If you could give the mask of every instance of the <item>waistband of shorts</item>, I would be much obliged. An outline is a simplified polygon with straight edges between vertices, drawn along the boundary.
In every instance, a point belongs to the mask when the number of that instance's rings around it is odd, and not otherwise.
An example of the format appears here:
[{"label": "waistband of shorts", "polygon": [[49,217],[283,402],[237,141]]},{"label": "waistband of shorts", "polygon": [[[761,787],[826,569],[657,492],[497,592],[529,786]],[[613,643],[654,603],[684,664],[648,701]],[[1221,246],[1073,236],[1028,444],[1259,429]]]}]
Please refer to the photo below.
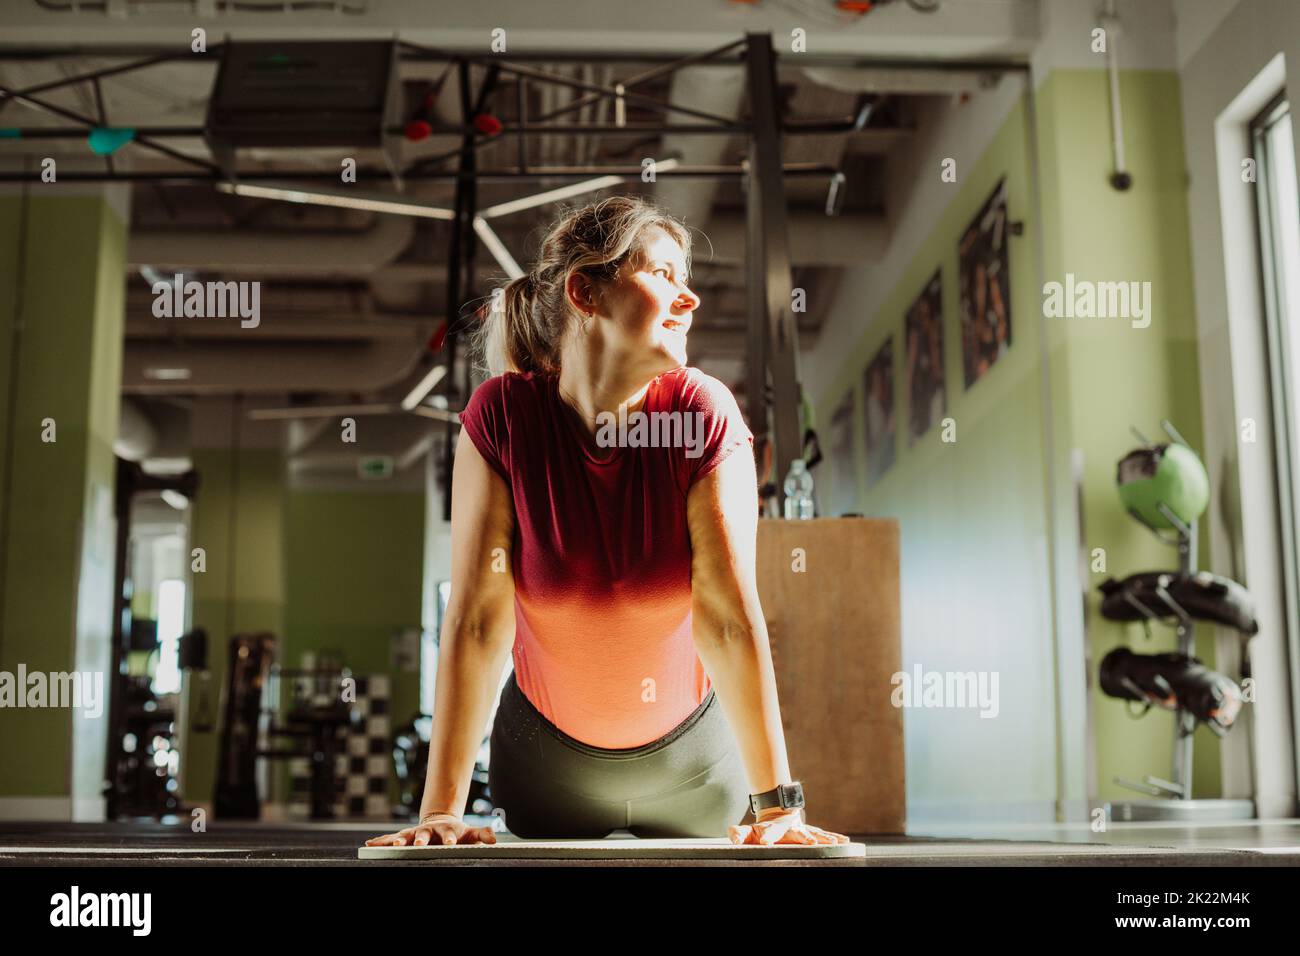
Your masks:
[{"label": "waistband of shorts", "polygon": [[541,714],[519,687],[512,670],[506,690],[515,694],[537,722],[560,742],[572,749],[591,757],[614,760],[636,758],[648,755],[663,749],[688,732],[698,723],[713,704],[715,697],[715,689],[711,687],[703,700],[695,710],[680,723],[665,735],[655,740],[633,748],[619,749],[600,748],[576,739],[567,734]]}]

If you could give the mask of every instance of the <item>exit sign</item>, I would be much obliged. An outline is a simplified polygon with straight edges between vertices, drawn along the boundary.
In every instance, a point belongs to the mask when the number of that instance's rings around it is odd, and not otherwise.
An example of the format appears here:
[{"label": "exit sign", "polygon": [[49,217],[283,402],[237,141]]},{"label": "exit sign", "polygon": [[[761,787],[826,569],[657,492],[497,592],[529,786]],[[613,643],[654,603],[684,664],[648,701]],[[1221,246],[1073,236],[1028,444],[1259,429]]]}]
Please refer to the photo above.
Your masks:
[{"label": "exit sign", "polygon": [[394,460],[392,456],[362,456],[358,462],[358,475],[364,479],[383,479],[391,477],[394,469]]}]

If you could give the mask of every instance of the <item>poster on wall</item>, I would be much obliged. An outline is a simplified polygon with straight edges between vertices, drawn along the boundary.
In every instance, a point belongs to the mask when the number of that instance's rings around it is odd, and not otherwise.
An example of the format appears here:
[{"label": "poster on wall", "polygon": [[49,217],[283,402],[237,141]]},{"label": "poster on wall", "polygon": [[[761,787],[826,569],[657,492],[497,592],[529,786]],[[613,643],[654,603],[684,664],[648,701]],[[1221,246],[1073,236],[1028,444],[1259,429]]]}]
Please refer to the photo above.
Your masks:
[{"label": "poster on wall", "polygon": [[856,509],[857,490],[853,419],[854,391],[850,388],[831,416],[829,440],[829,449],[831,468],[832,499],[830,509],[830,514],[842,514]]},{"label": "poster on wall", "polygon": [[909,400],[909,445],[913,444],[944,416],[946,409],[942,336],[942,298],[941,271],[936,271],[907,312],[905,319],[905,336],[907,344],[906,375]]},{"label": "poster on wall", "polygon": [[895,431],[892,337],[887,338],[865,371],[865,420],[867,463],[867,487],[872,487],[892,465],[895,455]]},{"label": "poster on wall", "polygon": [[1006,187],[1004,178],[998,184],[962,237],[958,245],[960,308],[965,386],[970,389],[1010,347],[1012,340],[1010,301]]}]

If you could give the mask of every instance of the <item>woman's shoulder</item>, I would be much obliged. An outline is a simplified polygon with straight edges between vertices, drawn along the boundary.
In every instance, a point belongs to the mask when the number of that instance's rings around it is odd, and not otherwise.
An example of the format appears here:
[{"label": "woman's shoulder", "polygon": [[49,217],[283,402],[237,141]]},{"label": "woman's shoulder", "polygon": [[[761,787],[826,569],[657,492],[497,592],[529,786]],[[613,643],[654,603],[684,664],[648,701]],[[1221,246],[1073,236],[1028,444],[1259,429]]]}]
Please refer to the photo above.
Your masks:
[{"label": "woman's shoulder", "polygon": [[501,403],[515,402],[522,398],[537,394],[544,386],[546,379],[545,374],[534,372],[521,372],[509,371],[487,378],[477,386],[471,396],[471,403],[487,401]]},{"label": "woman's shoulder", "polygon": [[708,412],[727,412],[739,407],[730,388],[719,379],[693,366],[682,366],[660,376],[668,390],[672,407],[681,410],[692,410]]},{"label": "woman's shoulder", "polygon": [[543,414],[545,376],[538,373],[505,372],[486,379],[476,387],[459,416],[461,423],[473,430],[505,437],[517,423],[526,428],[534,424],[537,416]]}]

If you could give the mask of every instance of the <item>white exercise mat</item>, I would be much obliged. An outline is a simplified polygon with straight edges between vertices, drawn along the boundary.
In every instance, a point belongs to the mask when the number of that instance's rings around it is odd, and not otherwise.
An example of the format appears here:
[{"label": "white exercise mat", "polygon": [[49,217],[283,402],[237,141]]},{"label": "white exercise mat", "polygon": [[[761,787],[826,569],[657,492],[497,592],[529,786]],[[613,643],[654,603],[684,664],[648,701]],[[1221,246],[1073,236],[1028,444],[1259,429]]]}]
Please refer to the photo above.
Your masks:
[{"label": "white exercise mat", "polygon": [[359,847],[358,858],[363,860],[472,859],[492,858],[505,859],[681,859],[708,860],[792,860],[866,858],[866,845],[858,843],[814,845],[781,844],[770,846],[735,844],[725,838],[656,839],[610,838],[599,840],[523,840],[504,834],[498,836],[498,843],[386,847]]}]

